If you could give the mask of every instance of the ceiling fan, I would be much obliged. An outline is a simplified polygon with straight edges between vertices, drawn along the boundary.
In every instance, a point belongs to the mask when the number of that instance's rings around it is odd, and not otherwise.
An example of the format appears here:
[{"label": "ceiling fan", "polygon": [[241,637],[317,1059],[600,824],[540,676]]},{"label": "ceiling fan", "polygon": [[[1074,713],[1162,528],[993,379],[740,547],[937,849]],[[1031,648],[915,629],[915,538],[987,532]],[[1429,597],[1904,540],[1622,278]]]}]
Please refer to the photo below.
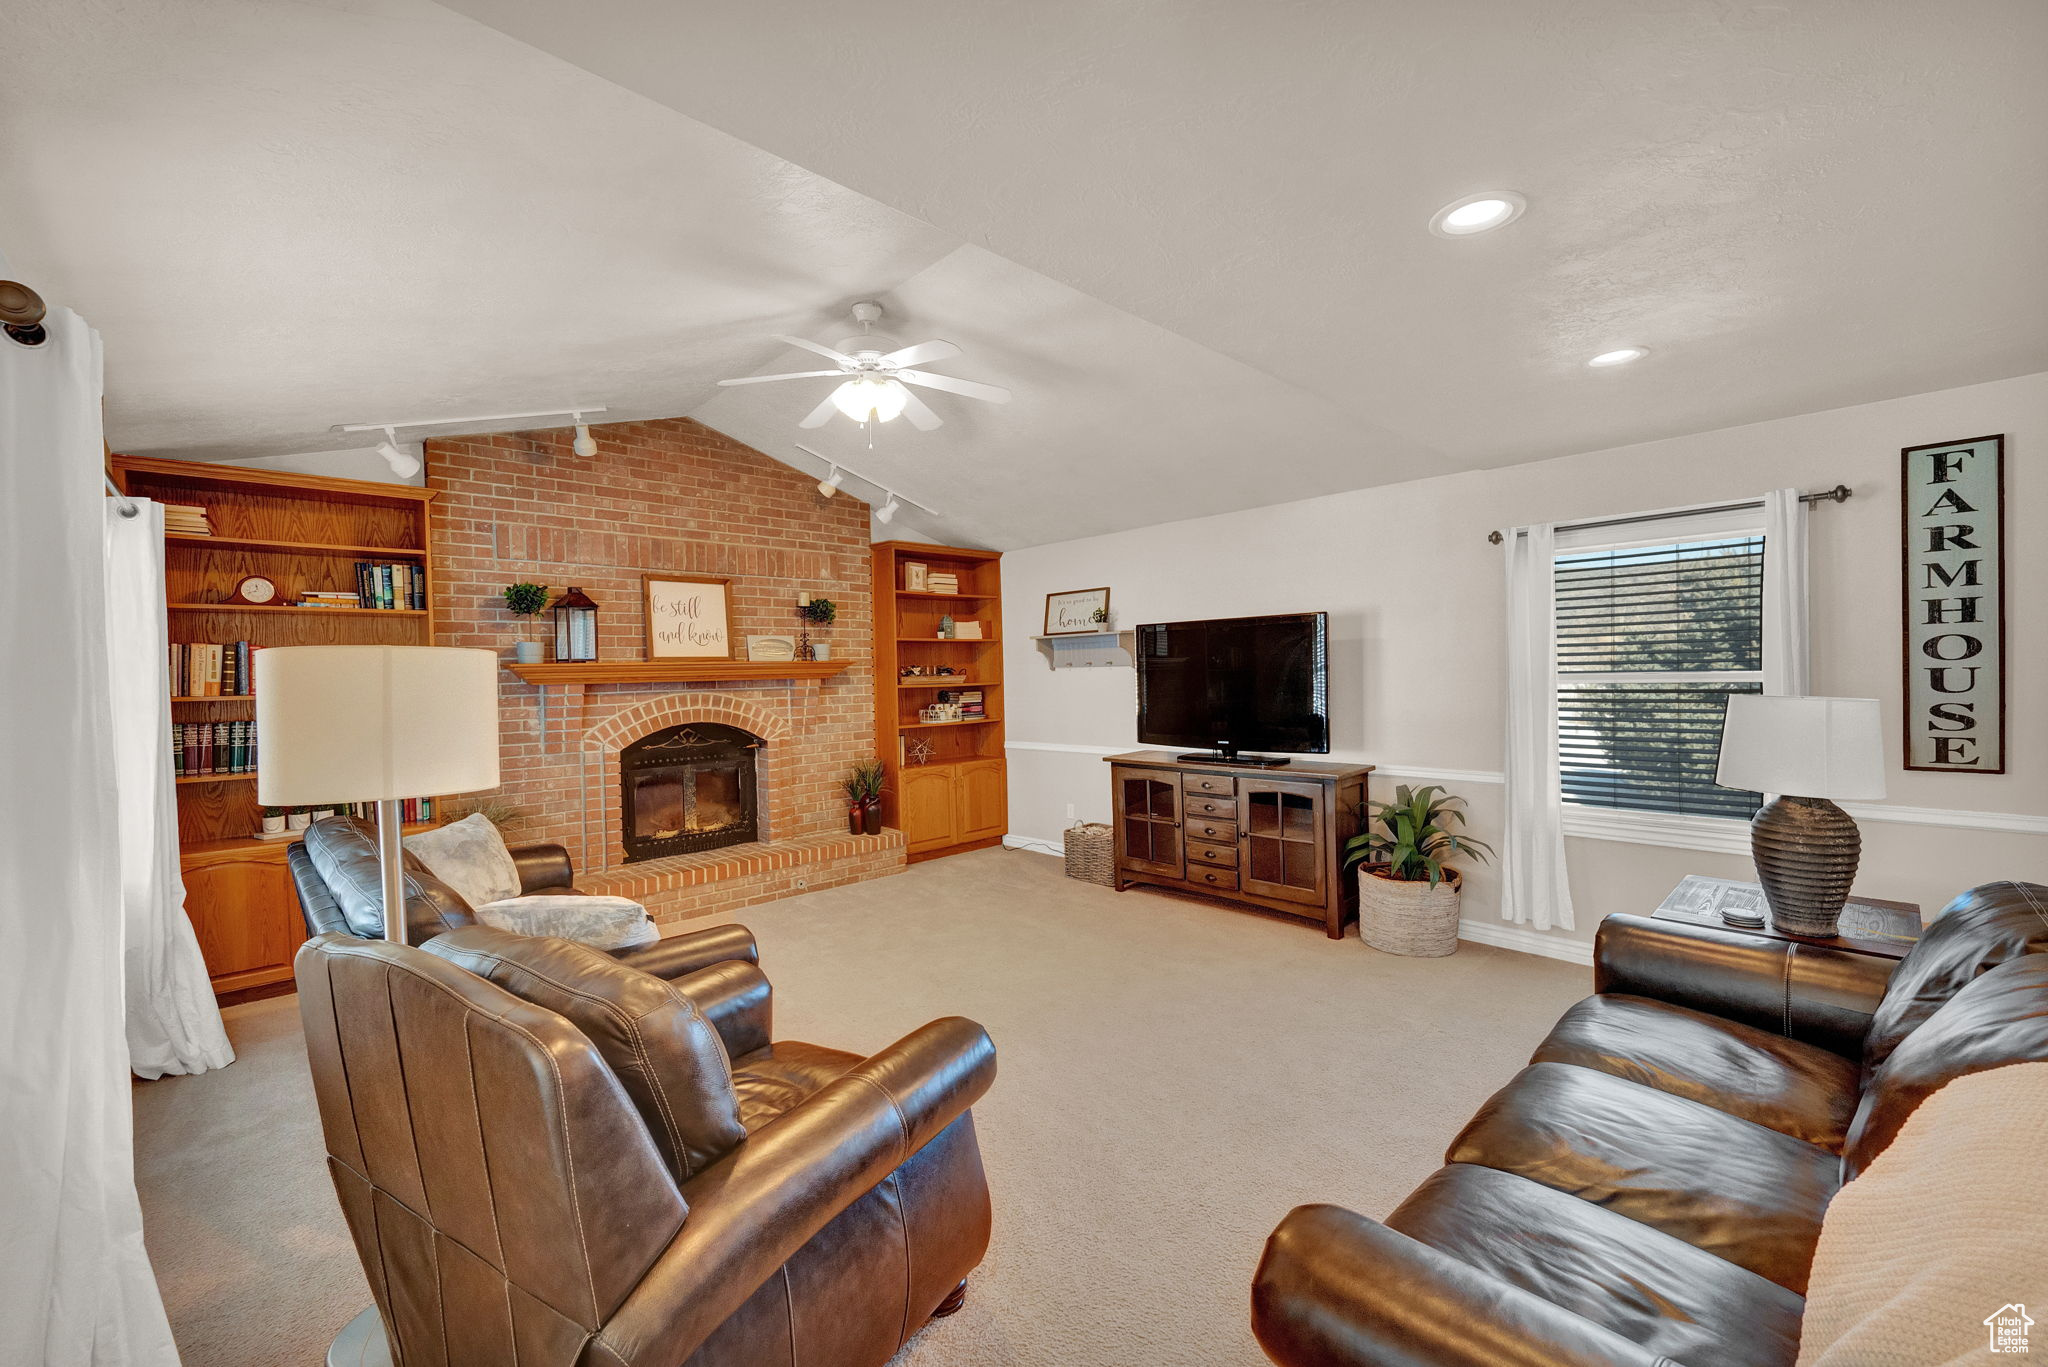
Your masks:
[{"label": "ceiling fan", "polygon": [[933,340],[901,348],[894,339],[869,330],[883,313],[880,303],[865,300],[852,305],[852,315],[862,328],[861,334],[841,342],[837,350],[796,336],[776,335],[777,340],[831,359],[836,369],[742,377],[719,381],[720,386],[730,386],[809,378],[836,378],[843,381],[798,424],[805,429],[822,427],[836,411],[859,423],[891,421],[901,414],[922,432],[942,426],[942,419],[907,386],[920,386],[995,403],[1007,403],[1011,397],[1009,389],[911,368],[960,356],[961,349],[949,341]]}]

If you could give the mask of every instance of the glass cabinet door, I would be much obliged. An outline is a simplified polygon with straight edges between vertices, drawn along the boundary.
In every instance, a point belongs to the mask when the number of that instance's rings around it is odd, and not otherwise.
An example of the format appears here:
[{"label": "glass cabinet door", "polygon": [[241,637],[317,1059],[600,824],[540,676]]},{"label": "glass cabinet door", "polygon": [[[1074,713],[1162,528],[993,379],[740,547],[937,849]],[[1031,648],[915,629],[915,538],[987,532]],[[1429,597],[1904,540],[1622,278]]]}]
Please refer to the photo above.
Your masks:
[{"label": "glass cabinet door", "polygon": [[1115,771],[1117,836],[1120,857],[1128,867],[1178,877],[1182,873],[1180,792],[1176,777],[1148,771],[1120,768]]},{"label": "glass cabinet door", "polygon": [[1240,874],[1242,890],[1317,906],[1325,903],[1326,873],[1322,857],[1324,824],[1328,821],[1323,785],[1248,778],[1239,780],[1239,808],[1243,848]]}]

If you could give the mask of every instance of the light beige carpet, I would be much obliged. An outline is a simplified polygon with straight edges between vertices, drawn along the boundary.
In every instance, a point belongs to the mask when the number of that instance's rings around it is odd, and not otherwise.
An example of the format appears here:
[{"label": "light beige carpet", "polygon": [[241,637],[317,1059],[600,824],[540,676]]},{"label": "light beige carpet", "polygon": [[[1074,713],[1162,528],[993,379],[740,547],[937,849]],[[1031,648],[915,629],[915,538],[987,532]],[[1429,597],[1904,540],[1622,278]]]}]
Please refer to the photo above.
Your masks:
[{"label": "light beige carpet", "polygon": [[[1248,1331],[1248,1286],[1265,1234],[1293,1204],[1327,1200],[1380,1216],[1439,1163],[1443,1148],[1479,1103],[1518,1069],[1557,1015],[1591,988],[1587,969],[1474,945],[1440,960],[1391,958],[1299,923],[1148,892],[1117,893],[1064,879],[1057,859],[994,849],[919,865],[904,875],[748,910],[775,988],[777,1033],[868,1053],[936,1015],[963,1014],[983,1022],[1000,1049],[1000,1077],[976,1113],[996,1210],[995,1242],[960,1315],[928,1327],[897,1360],[902,1367],[1252,1367],[1264,1361]],[[281,1367],[319,1363],[331,1333],[370,1300],[327,1178],[293,998],[233,1009],[228,1023],[240,1060],[224,1072],[137,1087],[138,1163],[149,1245],[187,1367]]]}]

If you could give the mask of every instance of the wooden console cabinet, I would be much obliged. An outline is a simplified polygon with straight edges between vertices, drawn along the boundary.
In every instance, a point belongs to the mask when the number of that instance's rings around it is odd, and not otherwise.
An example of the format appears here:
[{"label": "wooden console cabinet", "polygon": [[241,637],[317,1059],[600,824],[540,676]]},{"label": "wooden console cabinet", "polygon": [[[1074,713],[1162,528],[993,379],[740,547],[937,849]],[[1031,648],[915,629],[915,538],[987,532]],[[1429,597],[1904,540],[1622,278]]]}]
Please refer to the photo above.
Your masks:
[{"label": "wooden console cabinet", "polygon": [[1176,759],[1172,753],[1147,751],[1111,756],[1118,891],[1141,884],[1212,895],[1318,921],[1331,938],[1341,938],[1346,920],[1356,917],[1356,888],[1342,870],[1343,845],[1359,830],[1370,766],[1297,761],[1273,770]]}]

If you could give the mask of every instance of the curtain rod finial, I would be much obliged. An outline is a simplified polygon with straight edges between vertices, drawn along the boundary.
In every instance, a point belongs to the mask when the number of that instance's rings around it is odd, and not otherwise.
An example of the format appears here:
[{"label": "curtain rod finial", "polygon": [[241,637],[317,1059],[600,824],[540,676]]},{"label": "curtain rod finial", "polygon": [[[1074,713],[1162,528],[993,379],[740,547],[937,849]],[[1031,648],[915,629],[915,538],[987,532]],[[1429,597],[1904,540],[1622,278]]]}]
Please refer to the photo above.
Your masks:
[{"label": "curtain rod finial", "polygon": [[1500,545],[1503,541],[1503,536],[1500,531],[1495,530],[1488,533],[1487,539],[1491,545]]}]

